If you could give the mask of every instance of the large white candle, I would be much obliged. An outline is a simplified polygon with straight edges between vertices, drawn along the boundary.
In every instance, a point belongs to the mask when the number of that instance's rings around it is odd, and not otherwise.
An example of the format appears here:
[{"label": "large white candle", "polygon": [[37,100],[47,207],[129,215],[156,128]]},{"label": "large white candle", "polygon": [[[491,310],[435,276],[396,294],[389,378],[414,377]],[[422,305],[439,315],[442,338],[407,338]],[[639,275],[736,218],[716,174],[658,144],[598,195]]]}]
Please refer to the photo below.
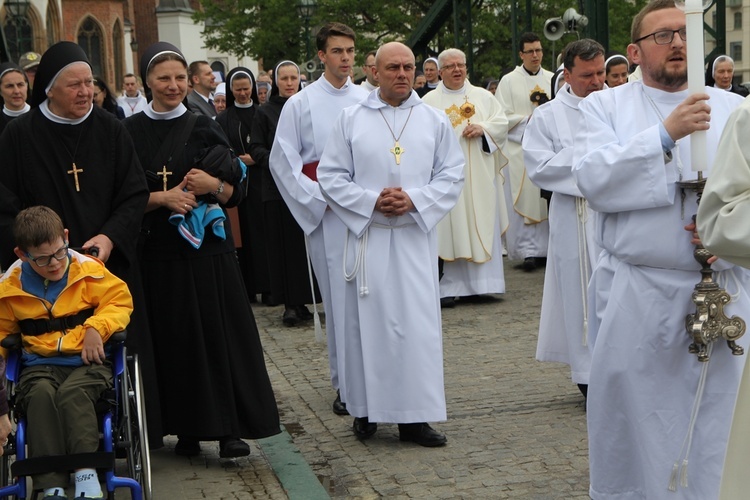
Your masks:
[{"label": "large white candle", "polygon": [[[704,64],[703,0],[684,0],[684,8],[686,16],[688,79],[688,90],[690,94],[705,93]],[[691,134],[691,162],[693,171],[704,171],[707,165],[706,140],[706,131],[696,131]]]}]

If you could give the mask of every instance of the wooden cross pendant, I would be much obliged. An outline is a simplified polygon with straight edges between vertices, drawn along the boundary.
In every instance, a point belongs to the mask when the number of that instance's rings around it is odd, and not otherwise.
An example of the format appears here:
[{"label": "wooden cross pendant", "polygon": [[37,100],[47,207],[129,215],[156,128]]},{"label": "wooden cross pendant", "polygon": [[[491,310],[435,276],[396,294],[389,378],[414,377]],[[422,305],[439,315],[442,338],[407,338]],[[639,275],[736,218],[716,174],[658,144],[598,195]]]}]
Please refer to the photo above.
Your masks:
[{"label": "wooden cross pendant", "polygon": [[395,141],[394,147],[389,150],[392,154],[394,154],[397,165],[400,165],[400,156],[405,153],[405,149],[403,149],[400,145],[398,141]]},{"label": "wooden cross pendant", "polygon": [[77,193],[78,192],[80,192],[80,187],[79,183],[78,174],[83,172],[83,169],[78,169],[74,161],[72,165],[72,170],[67,171],[67,174],[72,174],[74,177],[75,185]]},{"label": "wooden cross pendant", "polygon": [[157,175],[159,175],[163,177],[163,191],[167,191],[167,176],[174,174],[170,171],[166,171],[166,166],[163,166],[163,168],[161,172],[157,172]]}]

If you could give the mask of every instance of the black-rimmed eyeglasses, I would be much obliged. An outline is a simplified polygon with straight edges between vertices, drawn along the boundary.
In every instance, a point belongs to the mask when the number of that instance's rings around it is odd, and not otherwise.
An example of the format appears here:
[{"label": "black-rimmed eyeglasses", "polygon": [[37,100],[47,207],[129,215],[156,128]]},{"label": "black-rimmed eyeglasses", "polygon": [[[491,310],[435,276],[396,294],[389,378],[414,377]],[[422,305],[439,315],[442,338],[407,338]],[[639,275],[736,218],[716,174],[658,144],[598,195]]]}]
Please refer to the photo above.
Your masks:
[{"label": "black-rimmed eyeglasses", "polygon": [[653,37],[654,41],[657,45],[666,45],[671,44],[674,38],[675,33],[679,34],[682,41],[686,41],[686,28],[684,27],[677,30],[668,30],[658,31],[644,36],[634,41],[633,43],[637,43],[646,39],[646,38]]},{"label": "black-rimmed eyeglasses", "polygon": [[27,251],[26,256],[39,267],[44,267],[48,266],[51,262],[53,258],[58,261],[62,261],[67,257],[68,253],[68,244],[66,244],[51,255],[45,255],[36,257],[32,257]]}]

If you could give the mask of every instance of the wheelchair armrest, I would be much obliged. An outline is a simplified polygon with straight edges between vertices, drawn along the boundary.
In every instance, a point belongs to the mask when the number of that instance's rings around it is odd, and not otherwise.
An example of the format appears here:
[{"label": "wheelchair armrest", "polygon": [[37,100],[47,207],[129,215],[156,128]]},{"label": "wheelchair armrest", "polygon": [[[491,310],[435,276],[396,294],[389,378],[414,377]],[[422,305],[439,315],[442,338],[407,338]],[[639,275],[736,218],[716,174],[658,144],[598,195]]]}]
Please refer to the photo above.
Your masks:
[{"label": "wheelchair armrest", "polygon": [[22,341],[20,332],[19,333],[11,334],[6,337],[0,342],[0,346],[11,351],[20,349],[22,346]]},{"label": "wheelchair armrest", "polygon": [[108,343],[110,342],[117,343],[124,343],[127,337],[127,330],[122,330],[111,334],[113,335],[109,338]]}]

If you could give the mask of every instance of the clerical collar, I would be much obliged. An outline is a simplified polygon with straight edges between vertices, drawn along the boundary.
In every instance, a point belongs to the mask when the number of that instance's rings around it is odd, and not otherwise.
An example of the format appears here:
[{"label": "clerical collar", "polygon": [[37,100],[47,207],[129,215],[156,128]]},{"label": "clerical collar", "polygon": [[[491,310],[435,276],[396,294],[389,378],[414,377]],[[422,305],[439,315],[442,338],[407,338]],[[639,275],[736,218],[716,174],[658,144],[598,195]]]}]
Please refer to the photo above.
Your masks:
[{"label": "clerical collar", "polygon": [[243,109],[251,108],[253,105],[252,99],[249,103],[245,104],[241,104],[236,102],[234,103],[235,107]]},{"label": "clerical collar", "polygon": [[540,67],[536,72],[532,72],[528,70],[524,65],[521,66],[526,73],[531,76],[535,76],[539,74],[541,70],[541,65]]},{"label": "clerical collar", "polygon": [[349,87],[351,85],[351,81],[348,76],[346,80],[343,85],[339,88],[336,87],[329,81],[324,73],[323,77],[316,80],[319,81],[329,93],[334,93],[334,95],[337,93],[348,93]]},{"label": "clerical collar", "polygon": [[463,86],[458,89],[454,90],[447,87],[447,86],[443,85],[443,89],[444,93],[451,94],[464,94],[466,85],[465,82]]},{"label": "clerical collar", "polygon": [[123,97],[127,100],[140,100],[141,96],[140,90],[139,92],[138,90],[136,95],[131,97],[126,94]]},{"label": "clerical collar", "polygon": [[45,99],[39,106],[41,113],[48,119],[53,122],[61,124],[73,125],[77,125],[84,122],[88,118],[92,112],[93,108],[93,102],[88,112],[83,117],[74,119],[69,118],[61,117],[53,113],[49,108],[49,101]]},{"label": "clerical collar", "polygon": [[24,114],[30,110],[30,105],[27,103],[25,103],[23,108],[22,109],[17,111],[13,110],[11,110],[5,105],[4,104],[3,110],[3,114],[4,114],[11,117],[17,117],[23,114]]},{"label": "clerical collar", "polygon": [[164,112],[158,112],[153,109],[153,100],[145,108],[143,112],[147,115],[146,116],[154,120],[169,120],[177,118],[181,116],[188,111],[184,104],[180,103],[177,107],[172,110]]},{"label": "clerical collar", "polygon": [[731,84],[727,87],[726,88],[722,87],[719,86],[718,83],[715,83],[714,86],[716,88],[727,91],[731,91],[732,86]]},{"label": "clerical collar", "polygon": [[568,83],[565,83],[561,90],[562,91],[567,91],[568,96],[573,99],[577,101],[579,101],[583,99],[583,97],[581,97],[575,94],[572,89]]},{"label": "clerical collar", "polygon": [[430,82],[427,82],[426,85],[428,88],[435,89],[439,85],[440,81],[439,79],[438,81],[434,83]]},{"label": "clerical collar", "polygon": [[675,105],[683,101],[686,97],[688,93],[687,89],[671,92],[651,87],[641,81],[644,92],[647,97],[657,102],[666,104]]}]

